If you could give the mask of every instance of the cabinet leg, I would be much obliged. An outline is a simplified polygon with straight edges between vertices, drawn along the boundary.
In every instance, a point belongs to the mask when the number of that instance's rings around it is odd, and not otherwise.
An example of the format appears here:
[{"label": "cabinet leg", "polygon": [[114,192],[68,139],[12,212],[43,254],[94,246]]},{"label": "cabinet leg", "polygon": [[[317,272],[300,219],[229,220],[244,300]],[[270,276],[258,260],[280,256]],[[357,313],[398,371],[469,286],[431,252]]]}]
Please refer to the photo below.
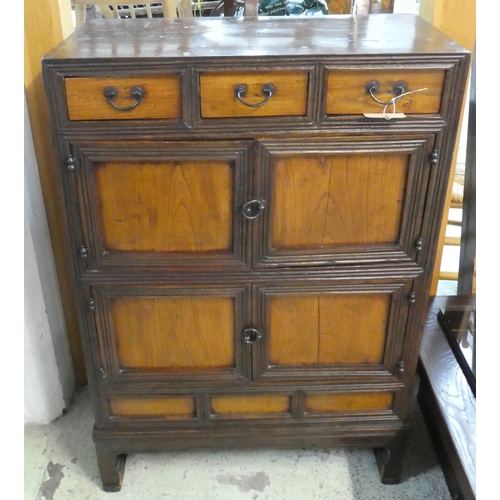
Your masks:
[{"label": "cabinet leg", "polygon": [[109,492],[118,492],[121,488],[126,458],[126,454],[119,454],[111,449],[105,444],[99,442],[95,442],[96,451],[98,466],[104,491]]},{"label": "cabinet leg", "polygon": [[406,451],[408,441],[409,427],[405,427],[388,445],[382,448],[375,448],[374,450],[381,481],[384,484],[399,484],[401,480],[403,461]]}]

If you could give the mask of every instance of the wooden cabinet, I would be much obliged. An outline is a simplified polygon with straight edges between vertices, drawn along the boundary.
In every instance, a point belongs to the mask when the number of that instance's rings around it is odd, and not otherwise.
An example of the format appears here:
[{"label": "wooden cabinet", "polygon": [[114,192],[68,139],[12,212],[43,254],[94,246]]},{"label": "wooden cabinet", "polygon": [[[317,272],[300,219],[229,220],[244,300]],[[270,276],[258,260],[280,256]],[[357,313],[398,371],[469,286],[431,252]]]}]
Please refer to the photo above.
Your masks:
[{"label": "wooden cabinet", "polygon": [[470,54],[414,15],[315,18],[311,19],[202,19],[148,20],[97,21],[85,24],[43,60],[44,78],[49,101],[62,190],[65,198],[68,239],[73,256],[75,289],[80,303],[80,321],[95,417],[94,437],[104,490],[119,490],[126,453],[205,446],[261,446],[354,445],[375,447],[382,481],[399,482],[407,429],[407,417],[458,118]]}]

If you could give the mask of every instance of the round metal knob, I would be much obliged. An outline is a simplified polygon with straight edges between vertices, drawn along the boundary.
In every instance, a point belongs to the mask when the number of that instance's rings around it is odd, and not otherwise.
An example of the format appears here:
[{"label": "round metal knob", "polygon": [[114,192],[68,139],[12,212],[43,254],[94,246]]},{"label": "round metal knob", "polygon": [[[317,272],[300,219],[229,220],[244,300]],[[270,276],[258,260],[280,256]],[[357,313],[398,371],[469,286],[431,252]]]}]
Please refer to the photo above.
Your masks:
[{"label": "round metal knob", "polygon": [[265,204],[263,201],[254,199],[247,202],[243,204],[242,209],[242,215],[248,220],[252,220],[258,218],[261,214],[265,208]]},{"label": "round metal knob", "polygon": [[244,342],[250,344],[256,343],[262,337],[262,333],[256,329],[254,328],[245,328],[247,329],[243,330],[242,335]]}]

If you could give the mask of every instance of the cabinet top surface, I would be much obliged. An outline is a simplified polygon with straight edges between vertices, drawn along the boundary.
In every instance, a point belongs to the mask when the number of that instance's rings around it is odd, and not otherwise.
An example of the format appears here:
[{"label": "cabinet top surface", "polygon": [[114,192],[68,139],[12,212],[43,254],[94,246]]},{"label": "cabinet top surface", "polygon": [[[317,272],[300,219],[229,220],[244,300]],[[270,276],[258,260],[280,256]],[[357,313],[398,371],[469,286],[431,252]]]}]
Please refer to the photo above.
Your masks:
[{"label": "cabinet top surface", "polygon": [[161,19],[93,20],[85,23],[44,58],[46,62],[73,59],[163,59],[232,58],[298,57],[400,54],[404,55],[433,54],[458,54],[469,52],[418,16],[410,14],[376,14],[372,15],[340,15],[309,18],[286,17]]}]

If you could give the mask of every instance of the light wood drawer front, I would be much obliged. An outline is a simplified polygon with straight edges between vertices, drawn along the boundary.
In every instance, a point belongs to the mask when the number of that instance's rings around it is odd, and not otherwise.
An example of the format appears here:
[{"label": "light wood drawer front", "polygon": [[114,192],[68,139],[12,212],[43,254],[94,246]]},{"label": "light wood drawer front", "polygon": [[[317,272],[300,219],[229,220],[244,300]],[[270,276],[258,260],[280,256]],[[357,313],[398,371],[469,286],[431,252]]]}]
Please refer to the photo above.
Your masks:
[{"label": "light wood drawer front", "polygon": [[[443,84],[445,74],[443,70],[370,70],[343,70],[331,69],[328,73],[326,108],[326,115],[333,115],[375,113],[382,113],[384,105],[376,102],[367,91],[367,83],[377,81],[379,85],[379,90],[373,92],[374,96],[381,101],[388,102],[397,95],[392,89],[397,82],[404,82],[406,86],[406,92],[418,91],[405,96],[396,102],[396,111],[408,114],[417,114],[438,113],[440,109]],[[387,113],[393,113],[392,104],[387,109]]]},{"label": "light wood drawer front", "polygon": [[213,417],[226,419],[263,418],[276,417],[290,415],[291,409],[291,397],[288,395],[278,395],[260,394],[258,395],[246,395],[242,396],[236,395],[227,395],[213,396],[211,399],[211,412]]},{"label": "light wood drawer front", "polygon": [[[203,73],[200,77],[201,118],[247,117],[252,116],[302,116],[306,115],[309,74],[307,71],[266,71],[258,72]],[[244,104],[237,96],[235,88],[239,85],[246,86],[246,93],[240,93],[241,99],[249,105]],[[263,90],[266,85],[272,85],[275,89],[271,97]]]},{"label": "light wood drawer front", "polygon": [[[139,77],[79,78],[67,78],[65,82],[69,119],[73,121],[90,120],[119,120],[142,119],[167,119],[180,118],[182,113],[181,100],[181,83],[179,75],[153,75],[155,76]],[[117,96],[110,100],[117,106],[123,108],[129,108],[137,102],[136,98],[131,95],[131,90],[135,87],[143,88],[144,94],[136,108],[128,110],[115,109],[105,96],[103,91],[108,87],[115,87]]]},{"label": "light wood drawer front", "polygon": [[109,405],[110,415],[122,418],[150,419],[177,420],[191,420],[196,418],[196,413],[195,398],[190,396],[181,396],[177,397],[162,397],[148,398],[126,397],[113,399],[109,400]]},{"label": "light wood drawer front", "polygon": [[304,404],[305,414],[315,414],[360,411],[381,411],[391,409],[393,401],[393,393],[387,392],[372,392],[368,393],[351,393],[347,394],[317,393],[310,393],[306,395]]}]

